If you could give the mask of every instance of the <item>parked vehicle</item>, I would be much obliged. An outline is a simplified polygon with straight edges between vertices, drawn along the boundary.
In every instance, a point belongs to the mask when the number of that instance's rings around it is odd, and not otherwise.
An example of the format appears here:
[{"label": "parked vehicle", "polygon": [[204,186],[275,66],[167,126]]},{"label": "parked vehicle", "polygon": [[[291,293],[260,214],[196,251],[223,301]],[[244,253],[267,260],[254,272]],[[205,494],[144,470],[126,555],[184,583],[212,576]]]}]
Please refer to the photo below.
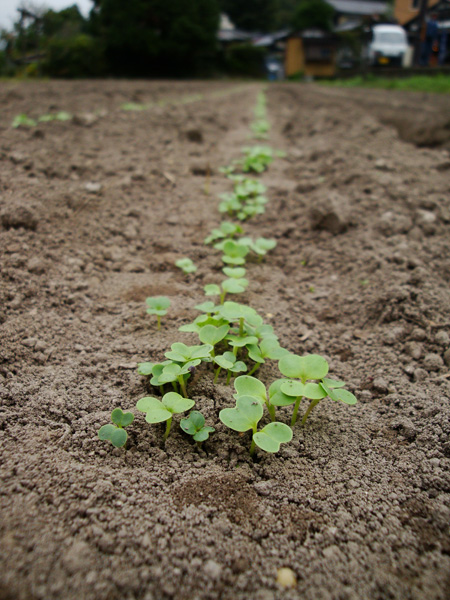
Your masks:
[{"label": "parked vehicle", "polygon": [[368,45],[367,52],[367,57],[369,65],[374,66],[402,66],[404,56],[408,49],[408,43],[405,30],[401,26],[395,25],[381,24],[372,26],[372,38]]}]

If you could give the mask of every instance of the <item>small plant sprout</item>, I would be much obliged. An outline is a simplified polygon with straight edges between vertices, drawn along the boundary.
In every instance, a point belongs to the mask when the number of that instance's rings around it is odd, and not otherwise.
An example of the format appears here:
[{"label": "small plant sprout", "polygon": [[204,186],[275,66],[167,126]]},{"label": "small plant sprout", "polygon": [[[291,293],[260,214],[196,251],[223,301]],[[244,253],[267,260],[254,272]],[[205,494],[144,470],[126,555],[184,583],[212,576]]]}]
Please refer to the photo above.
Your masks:
[{"label": "small plant sprout", "polygon": [[139,411],[146,413],[146,422],[153,424],[167,422],[166,428],[164,436],[164,442],[170,433],[173,415],[183,413],[191,409],[196,404],[193,400],[183,397],[175,392],[169,392],[163,396],[161,401],[153,397],[145,397],[139,400],[136,407]]},{"label": "small plant sprout", "polygon": [[195,273],[197,270],[197,268],[193,262],[190,258],[185,257],[176,261],[175,264],[178,267],[186,274]]},{"label": "small plant sprout", "polygon": [[157,329],[159,330],[161,326],[161,316],[167,315],[167,310],[170,305],[170,301],[167,297],[163,296],[157,296],[155,297],[150,297],[146,299],[147,309],[147,314],[152,314],[157,316]]},{"label": "small plant sprout", "polygon": [[228,351],[221,355],[215,356],[213,360],[218,367],[215,372],[214,383],[217,383],[218,378],[221,371],[223,369],[227,370],[227,375],[226,384],[228,385],[232,376],[232,374],[245,372],[247,371],[247,367],[243,361],[237,360],[236,356],[231,352]]},{"label": "small plant sprout", "polygon": [[245,264],[245,257],[248,253],[249,249],[246,245],[238,243],[232,240],[227,240],[222,247],[223,255],[221,260],[227,264],[237,266]]},{"label": "small plant sprout", "polygon": [[280,359],[279,364],[280,372],[287,377],[297,379],[301,381],[289,380],[280,385],[280,390],[284,395],[295,397],[295,404],[291,424],[295,424],[300,403],[302,398],[306,398],[311,401],[302,419],[302,426],[314,407],[324,398],[328,396],[335,401],[341,401],[350,405],[356,404],[357,400],[351,392],[341,389],[346,383],[326,378],[329,368],[327,361],[321,356],[313,354],[301,357],[293,354],[288,354]]},{"label": "small plant sprout", "polygon": [[242,233],[242,228],[238,225],[227,221],[223,221],[218,228],[212,230],[210,234],[204,241],[205,244],[209,244],[219,239],[232,238],[236,235]]},{"label": "small plant sprout", "polygon": [[37,125],[37,121],[29,117],[24,113],[21,114],[16,116],[13,120],[11,125],[13,128],[26,127],[33,127]]},{"label": "small plant sprout", "polygon": [[186,433],[192,436],[199,446],[205,441],[209,438],[209,434],[214,432],[215,428],[209,426],[205,426],[205,419],[201,412],[197,411],[192,411],[187,418],[181,420],[180,425],[181,429]]},{"label": "small plant sprout", "polygon": [[216,284],[208,284],[204,286],[205,296],[211,296],[220,295],[220,304],[223,304],[227,293],[236,294],[243,293],[246,289],[249,283],[247,279],[243,278],[230,278],[223,281],[220,286]]},{"label": "small plant sprout", "polygon": [[188,346],[179,342],[177,342],[171,345],[171,351],[165,353],[165,356],[175,363],[165,366],[162,373],[159,377],[159,381],[163,383],[177,380],[184,397],[187,397],[185,382],[194,368],[199,365],[201,361],[211,361],[211,353],[213,346],[208,344],[193,346]]},{"label": "small plant sprout", "polygon": [[242,162],[242,170],[245,172],[253,171],[259,173],[263,172],[272,162],[274,158],[273,150],[268,146],[255,146],[251,147],[246,147],[242,149],[245,156]]},{"label": "small plant sprout", "polygon": [[98,436],[100,440],[109,440],[115,447],[119,448],[125,446],[128,436],[124,428],[132,423],[134,419],[134,415],[130,412],[125,413],[119,408],[115,408],[111,414],[111,419],[113,423],[102,426],[98,432]]},{"label": "small plant sprout", "polygon": [[269,122],[265,119],[259,119],[254,121],[250,125],[251,131],[252,131],[256,139],[268,139],[268,132],[270,128]]},{"label": "small plant sprout", "polygon": [[213,325],[206,325],[200,329],[198,333],[200,341],[204,344],[212,346],[211,352],[211,356],[214,357],[214,346],[222,340],[223,340],[228,333],[229,329],[229,324],[225,324],[217,327]]},{"label": "small plant sprout", "polygon": [[242,375],[244,376],[237,377],[234,382],[234,386],[237,393],[234,398],[242,396],[252,396],[258,400],[262,405],[266,405],[272,421],[275,421],[275,408],[271,404],[267,396],[265,385],[259,380],[249,375]]},{"label": "small plant sprout", "polygon": [[281,443],[289,442],[292,438],[292,431],[290,427],[282,423],[277,422],[273,422],[267,425],[259,432],[257,430],[258,423],[261,419],[263,415],[263,406],[260,401],[252,396],[245,395],[237,398],[236,407],[224,409],[220,411],[219,416],[220,420],[229,428],[239,432],[252,431],[252,441],[250,449],[250,455],[253,455],[256,445],[267,452],[274,453],[279,450]]},{"label": "small plant sprout", "polygon": [[251,375],[264,363],[266,358],[277,360],[281,359],[284,355],[289,354],[288,350],[281,347],[277,339],[271,337],[261,340],[260,344],[251,345],[247,345],[248,357],[256,363],[248,375]]},{"label": "small plant sprout", "polygon": [[269,251],[276,247],[277,244],[276,240],[262,237],[258,238],[254,240],[250,237],[243,237],[238,240],[238,243],[245,245],[249,248],[249,250],[255,253],[259,258],[260,261],[267,253]]}]

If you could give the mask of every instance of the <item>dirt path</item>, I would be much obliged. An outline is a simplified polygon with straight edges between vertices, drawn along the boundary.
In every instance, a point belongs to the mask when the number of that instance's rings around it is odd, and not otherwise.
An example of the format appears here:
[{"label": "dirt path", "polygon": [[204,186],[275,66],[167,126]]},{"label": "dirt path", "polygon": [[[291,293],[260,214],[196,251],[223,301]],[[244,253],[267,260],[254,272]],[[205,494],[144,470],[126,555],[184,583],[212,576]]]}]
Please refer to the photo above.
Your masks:
[{"label": "dirt path", "polygon": [[[421,96],[364,91],[354,96],[312,86],[272,85],[267,92],[272,146],[288,152],[263,175],[270,200],[266,213],[245,224],[246,235],[275,237],[279,243],[263,262],[248,265],[249,288],[242,298],[274,326],[283,346],[295,353],[319,352],[328,358],[333,376],[346,380],[359,401],[354,408],[323,401],[279,454],[248,457],[248,439],[226,430],[217,417],[221,408],[233,405],[232,389],[202,374],[191,383],[190,395],[217,431],[199,452],[176,426],[164,447],[160,428],[148,426],[134,404],[149,390],[135,369],[137,361],[160,360],[173,342],[196,343],[196,336],[177,330],[197,314],[192,307],[203,299],[203,285],[220,281],[220,256],[202,241],[220,221],[216,197],[231,186],[218,169],[238,156],[248,137],[258,86],[217,83],[49,82],[0,86],[0,244],[2,251],[0,326],[0,463],[0,599],[279,600],[446,600],[450,586],[450,414],[449,403],[450,155],[444,148],[419,148],[403,141],[380,107],[382,98],[398,118],[407,119],[405,105],[421,107]],[[117,405],[135,412],[126,453],[98,440],[97,431]],[[75,113],[75,121],[44,123],[30,130],[10,129],[12,118],[22,111],[34,117],[59,109]],[[145,311],[146,296],[167,294],[173,303],[159,333]],[[276,585],[276,570],[286,565],[297,574],[297,588],[284,590]],[[173,263],[186,254],[200,266],[195,276],[184,276]],[[262,366],[259,377],[268,385],[280,375],[273,360]],[[122,112],[119,104],[129,101],[155,104],[143,112]],[[430,97],[437,119],[446,120],[446,106]]]}]

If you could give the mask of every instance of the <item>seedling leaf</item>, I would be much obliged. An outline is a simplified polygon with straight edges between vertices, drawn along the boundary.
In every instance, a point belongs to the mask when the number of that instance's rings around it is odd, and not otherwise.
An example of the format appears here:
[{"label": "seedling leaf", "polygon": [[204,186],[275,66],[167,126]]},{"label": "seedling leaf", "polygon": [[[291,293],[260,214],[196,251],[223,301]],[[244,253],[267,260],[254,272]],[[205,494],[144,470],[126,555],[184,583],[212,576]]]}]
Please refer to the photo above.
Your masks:
[{"label": "seedling leaf", "polygon": [[134,419],[134,415],[130,412],[125,413],[119,408],[117,408],[112,411],[111,416],[113,423],[119,427],[125,427],[129,425]]},{"label": "seedling leaf", "polygon": [[116,429],[117,428],[113,425],[111,424],[107,424],[102,426],[98,432],[98,436],[100,440],[111,440],[111,436],[112,434]]},{"label": "seedling leaf", "polygon": [[269,453],[275,453],[279,451],[281,443],[286,443],[292,440],[293,434],[292,429],[286,424],[278,422],[272,422],[264,427],[263,429],[253,435],[253,439],[258,447]]},{"label": "seedling leaf", "polygon": [[279,368],[281,373],[287,377],[298,378],[304,382],[309,379],[321,379],[327,375],[329,367],[327,361],[321,356],[314,354],[306,355],[302,357],[292,354],[287,354],[279,360]]},{"label": "seedling leaf", "polygon": [[115,428],[115,429],[112,433],[110,439],[111,443],[116,447],[122,447],[125,445],[128,436],[126,431],[123,429],[119,428]]},{"label": "seedling leaf", "polygon": [[199,338],[202,343],[207,344],[214,346],[220,341],[225,338],[229,330],[229,325],[224,325],[220,327],[216,327],[212,325],[206,325],[200,329],[199,334]]},{"label": "seedling leaf", "polygon": [[138,363],[138,369],[137,369],[139,374],[144,376],[148,376],[152,375],[152,371],[155,364],[150,362],[145,362],[143,363]]},{"label": "seedling leaf", "polygon": [[244,432],[250,429],[255,430],[259,421],[263,415],[263,407],[258,400],[251,396],[241,396],[237,399],[235,408],[229,408],[221,410],[219,414],[220,420],[228,427],[239,432]]},{"label": "seedling leaf", "polygon": [[282,387],[286,380],[280,379],[273,382],[270,387],[269,392],[270,404],[277,406],[288,406],[294,404],[297,396],[291,396],[286,394],[282,391]]},{"label": "seedling leaf", "polygon": [[254,377],[248,375],[244,375],[236,378],[234,382],[234,386],[237,392],[237,397],[244,396],[251,396],[255,398],[263,404],[266,402],[266,390],[265,386],[261,381]]}]

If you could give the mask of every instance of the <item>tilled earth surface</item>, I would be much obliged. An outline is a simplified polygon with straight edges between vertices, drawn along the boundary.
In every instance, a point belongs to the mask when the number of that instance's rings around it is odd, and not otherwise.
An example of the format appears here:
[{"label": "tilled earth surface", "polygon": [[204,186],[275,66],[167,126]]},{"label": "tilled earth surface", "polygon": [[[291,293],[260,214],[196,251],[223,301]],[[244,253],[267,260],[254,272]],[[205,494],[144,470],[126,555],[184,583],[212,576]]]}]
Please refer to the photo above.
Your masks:
[{"label": "tilled earth surface", "polygon": [[[353,408],[323,400],[303,427],[296,425],[293,440],[274,456],[257,451],[254,461],[248,456],[249,438],[225,429],[217,417],[221,408],[233,405],[232,386],[214,385],[206,366],[189,382],[189,393],[216,431],[200,451],[175,424],[165,446],[160,426],[149,426],[134,404],[151,390],[136,371],[136,362],[161,360],[173,342],[198,343],[195,335],[177,331],[198,314],[192,307],[203,300],[203,284],[221,281],[220,254],[202,241],[219,222],[218,195],[232,186],[218,168],[239,157],[248,140],[258,84],[94,82],[1,83],[0,98],[1,378],[0,599],[178,600],[332,600],[443,600],[450,597],[450,425],[449,388],[450,171],[448,98],[291,85],[269,86],[270,145],[285,152],[262,177],[270,199],[266,213],[245,223],[245,234],[277,238],[278,245],[263,261],[248,264],[249,290],[241,297],[274,326],[283,346],[298,354],[316,352],[329,358],[331,376],[344,379],[359,401]],[[99,440],[96,433],[116,406],[135,412],[126,452]],[[43,123],[32,129],[11,129],[13,116],[23,112],[33,117],[64,109],[76,115],[71,121]],[[145,310],[146,296],[169,295],[172,305],[160,331]],[[284,590],[275,582],[278,568],[289,567],[296,573],[297,587]],[[187,255],[200,267],[195,275],[185,276],[173,263]],[[276,361],[267,361],[258,375],[268,385],[279,376]],[[118,108],[125,101],[153,104],[143,112],[126,112]],[[280,420],[289,421],[289,410],[280,409]]]}]

